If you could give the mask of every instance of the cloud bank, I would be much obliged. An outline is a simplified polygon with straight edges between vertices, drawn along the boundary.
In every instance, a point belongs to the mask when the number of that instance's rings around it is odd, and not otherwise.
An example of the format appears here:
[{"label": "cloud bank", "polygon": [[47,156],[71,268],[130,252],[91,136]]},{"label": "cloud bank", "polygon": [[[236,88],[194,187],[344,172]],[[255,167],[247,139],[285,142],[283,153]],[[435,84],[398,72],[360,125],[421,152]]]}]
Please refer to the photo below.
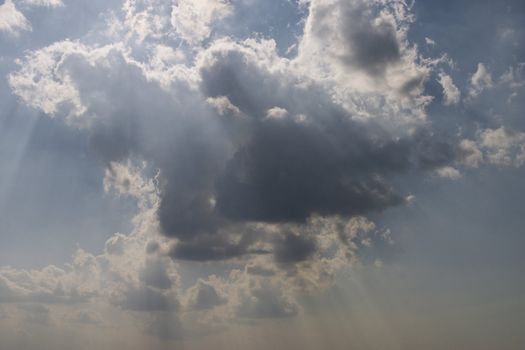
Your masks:
[{"label": "cloud bank", "polygon": [[[87,38],[61,40],[29,51],[17,60],[18,68],[8,75],[9,88],[24,104],[87,134],[93,150],[105,168],[104,187],[107,193],[134,199],[138,206],[133,232],[111,236],[100,255],[78,250],[69,264],[28,271],[5,267],[0,269],[0,303],[30,305],[108,305],[119,310],[142,314],[144,333],[175,339],[182,336],[179,326],[187,323],[207,332],[236,320],[292,317],[301,312],[300,296],[330,287],[340,271],[367,259],[381,264],[381,252],[394,244],[389,230],[366,218],[394,207],[406,206],[414,199],[409,188],[398,183],[437,177],[460,179],[464,170],[486,164],[521,167],[525,162],[525,133],[501,126],[480,128],[466,134],[441,132],[427,114],[427,108],[434,98],[424,85],[435,76],[443,91],[443,106],[454,108],[472,102],[495,87],[515,89],[521,87],[520,69],[509,70],[498,82],[481,62],[462,91],[445,70],[451,66],[444,56],[426,57],[407,35],[416,18],[405,1],[303,1],[296,5],[306,13],[294,55],[282,55],[275,40],[263,37],[235,38],[227,21],[236,15],[238,3],[220,0],[186,1],[127,0],[121,8],[104,15]],[[33,27],[11,0],[0,6],[0,31],[16,36]],[[220,270],[194,278],[190,286],[181,280],[183,265],[214,263]],[[96,326],[104,321],[96,314],[82,312],[69,315],[75,321]],[[25,1],[26,6],[71,6],[59,1]],[[49,315],[46,310],[24,310],[45,323]]]}]

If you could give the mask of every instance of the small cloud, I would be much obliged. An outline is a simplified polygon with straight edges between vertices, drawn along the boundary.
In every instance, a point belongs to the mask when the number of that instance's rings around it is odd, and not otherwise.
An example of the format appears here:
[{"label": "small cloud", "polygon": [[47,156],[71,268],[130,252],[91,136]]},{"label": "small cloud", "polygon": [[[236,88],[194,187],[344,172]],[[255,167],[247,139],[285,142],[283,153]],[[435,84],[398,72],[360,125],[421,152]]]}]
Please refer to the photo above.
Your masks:
[{"label": "small cloud", "polygon": [[454,83],[451,77],[445,73],[441,73],[440,72],[438,82],[442,85],[444,97],[443,104],[447,106],[459,104],[461,97],[460,91]]},{"label": "small cloud", "polygon": [[436,44],[436,43],[433,39],[426,37],[425,36],[425,41],[427,45],[431,46],[435,46]]},{"label": "small cloud", "polygon": [[461,178],[462,174],[456,169],[455,168],[450,166],[445,166],[447,167],[443,167],[436,170],[436,174],[440,177],[447,178],[453,180],[455,180]]}]

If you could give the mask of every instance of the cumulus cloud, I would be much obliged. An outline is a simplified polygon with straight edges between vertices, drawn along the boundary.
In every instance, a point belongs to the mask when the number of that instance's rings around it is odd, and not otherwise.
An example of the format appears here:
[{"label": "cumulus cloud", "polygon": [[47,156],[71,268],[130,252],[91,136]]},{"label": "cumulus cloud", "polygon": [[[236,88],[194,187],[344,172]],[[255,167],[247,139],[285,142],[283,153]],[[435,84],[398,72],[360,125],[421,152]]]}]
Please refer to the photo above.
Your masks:
[{"label": "cumulus cloud", "polygon": [[[253,256],[273,256],[278,264],[284,266],[309,260],[319,252],[314,236],[306,236],[299,232],[313,216],[340,216],[347,219],[406,203],[405,197],[389,184],[389,177],[412,171],[421,172],[445,168],[459,156],[459,149],[452,143],[422,129],[400,135],[390,132],[388,122],[356,117],[336,100],[318,76],[297,68],[303,54],[290,60],[279,56],[274,41],[249,39],[241,42],[221,38],[200,51],[191,66],[164,58],[168,49],[161,45],[151,45],[149,60],[139,59],[121,43],[93,47],[79,42],[63,41],[30,53],[19,63],[22,67],[8,78],[13,91],[31,106],[89,132],[93,147],[107,166],[104,183],[106,190],[137,198],[141,209],[153,208],[162,234],[174,240],[168,253],[175,260],[221,261]],[[335,11],[344,18],[359,18],[363,27],[333,28],[327,21],[325,30],[352,47],[336,64],[377,79],[393,81],[399,78],[397,69],[408,69],[417,76],[427,68],[418,66],[413,57],[414,49],[407,45],[404,31],[411,18],[402,5],[379,11],[379,4],[333,2],[325,11]],[[153,295],[149,288],[169,287],[169,281],[161,266],[148,261],[141,278],[145,288],[133,287],[133,295]],[[106,243],[106,255],[122,256],[129,239],[117,234]],[[150,14],[152,8],[140,3],[126,3],[124,22]],[[325,21],[316,17],[324,5],[313,2],[308,21]],[[262,233],[256,223],[277,225],[279,234]],[[305,48],[318,40],[309,28],[301,42]],[[385,51],[371,52],[370,42],[385,43]],[[413,87],[406,91],[406,80],[396,96],[412,95]],[[157,36],[147,34],[140,40],[156,40]],[[386,97],[381,84],[378,94]],[[123,305],[135,304],[124,300]]]},{"label": "cumulus cloud", "polygon": [[[395,184],[402,178],[423,178],[429,174],[454,179],[461,177],[461,166],[477,167],[484,162],[521,165],[525,161],[524,134],[503,128],[482,130],[473,140],[434,131],[424,109],[433,98],[425,95],[425,82],[436,64],[422,57],[416,46],[408,41],[407,32],[414,19],[405,1],[317,0],[302,3],[309,8],[296,57],[282,57],[274,40],[258,38],[238,39],[213,34],[219,22],[234,11],[234,3],[220,0],[185,1],[131,0],[124,2],[121,12],[108,14],[102,34],[104,40],[97,44],[89,40],[64,40],[30,51],[17,61],[19,68],[8,76],[10,89],[27,105],[87,133],[93,151],[104,165],[103,185],[106,192],[136,200],[138,212],[132,233],[117,233],[107,240],[101,255],[78,250],[69,264],[35,271],[0,268],[0,302],[56,304],[99,303],[146,317],[146,331],[157,336],[179,338],[182,322],[199,313],[207,321],[295,316],[301,310],[300,295],[332,285],[338,272],[358,261],[378,261],[393,243],[389,232],[365,217],[414,200]],[[207,266],[211,262],[222,274],[198,277],[182,286],[180,264]],[[460,92],[449,75],[441,73],[438,80],[442,87],[446,106],[460,103]],[[482,63],[471,79],[471,95],[476,95],[494,83]],[[90,313],[73,316],[77,322],[98,324]],[[16,9],[9,0],[2,7]],[[57,1],[37,1],[52,6]]]}]

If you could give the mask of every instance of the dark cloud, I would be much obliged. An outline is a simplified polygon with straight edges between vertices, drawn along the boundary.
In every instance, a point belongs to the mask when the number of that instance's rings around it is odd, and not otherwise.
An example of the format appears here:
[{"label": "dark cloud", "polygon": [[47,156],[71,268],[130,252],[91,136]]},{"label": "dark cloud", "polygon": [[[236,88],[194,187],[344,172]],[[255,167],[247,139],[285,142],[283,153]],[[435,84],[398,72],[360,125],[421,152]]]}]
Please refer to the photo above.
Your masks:
[{"label": "dark cloud", "polygon": [[306,260],[312,256],[317,250],[315,238],[309,236],[291,233],[290,232],[276,242],[275,249],[275,261],[282,264],[297,263]]},{"label": "dark cloud", "polygon": [[[323,215],[332,214],[353,215],[369,211],[380,210],[403,202],[403,198],[395,193],[383,180],[381,171],[389,172],[408,166],[407,159],[399,159],[402,163],[396,164],[396,150],[405,151],[402,144],[393,143],[388,146],[375,146],[359,134],[359,126],[353,130],[351,121],[335,120],[333,125],[321,126],[297,123],[293,121],[277,121],[267,120],[255,123],[252,137],[248,144],[240,149],[227,165],[226,170],[219,178],[217,184],[217,210],[226,217],[235,220],[279,222],[303,221],[314,213]],[[388,169],[388,164],[378,161],[381,159],[391,163],[393,169]]]},{"label": "dark cloud", "polygon": [[[125,92],[111,88],[113,94],[134,96],[132,100],[121,106],[111,106],[114,113],[111,118],[96,123],[93,132],[94,146],[107,162],[118,161],[131,157],[147,160],[152,169],[159,169],[158,184],[160,204],[157,212],[163,234],[178,240],[168,255],[175,259],[202,261],[227,260],[249,254],[266,254],[270,251],[255,247],[255,243],[268,238],[251,232],[231,232],[246,230],[245,223],[254,222],[279,223],[303,223],[312,215],[340,215],[347,217],[378,211],[405,203],[405,196],[397,192],[389,183],[390,177],[416,169],[431,170],[452,162],[456,156],[455,149],[448,140],[442,140],[423,130],[402,138],[392,136],[373,123],[355,120],[320,87],[313,84],[299,87],[291,74],[272,72],[258,64],[250,50],[231,43],[225,43],[209,49],[201,66],[200,95],[182,82],[178,87],[179,95],[174,98],[152,83],[145,81],[136,68],[124,69],[118,75],[137,82],[131,85],[146,87],[139,92],[129,86]],[[275,250],[276,260],[283,263],[307,259],[316,248],[302,238],[287,237]],[[218,115],[203,101],[207,98],[226,98],[241,115]]]},{"label": "dark cloud", "polygon": [[[246,225],[252,222],[304,224],[312,215],[350,217],[384,210],[405,203],[405,195],[392,188],[391,177],[414,170],[433,170],[454,160],[455,148],[431,135],[418,132],[402,137],[394,137],[373,122],[357,120],[333,100],[324,87],[311,82],[306,84],[295,71],[275,57],[274,65],[283,64],[278,70],[263,65],[256,49],[227,41],[220,41],[203,52],[197,63],[200,84],[195,87],[183,79],[173,80],[170,92],[146,77],[140,67],[132,63],[117,49],[109,50],[101,65],[94,64],[80,55],[64,55],[62,64],[73,80],[79,82],[78,90],[87,115],[94,116],[89,120],[91,144],[106,165],[130,160],[147,161],[149,174],[154,174],[160,201],[157,212],[162,234],[177,239],[168,255],[175,259],[202,261],[227,260],[249,254],[269,254],[270,250],[260,248],[256,243],[269,240],[267,235],[249,232]],[[352,59],[374,74],[400,58],[394,25],[381,16],[374,24],[366,22],[378,14],[366,7],[353,9],[365,17],[362,28],[346,28],[353,47]],[[301,261],[313,255],[316,245],[305,237],[284,235],[280,244],[275,244],[275,260],[282,263]],[[162,271],[148,265],[141,278],[150,287],[167,288],[169,284]],[[209,98],[226,98],[238,115],[217,113],[208,102]]]},{"label": "dark cloud", "polygon": [[267,254],[268,252],[250,248],[258,239],[264,238],[262,232],[259,237],[255,237],[258,234],[246,228],[246,231],[234,236],[231,232],[227,233],[223,232],[219,234],[205,234],[195,235],[194,239],[190,241],[182,241],[173,246],[169,254],[172,258],[185,260],[200,261],[214,261],[232,259],[247,254]]},{"label": "dark cloud", "polygon": [[[246,136],[216,182],[216,207],[218,212],[228,219],[238,221],[301,222],[313,214],[329,215],[338,214],[349,216],[383,209],[404,203],[404,198],[389,186],[385,178],[394,173],[404,173],[412,167],[428,170],[443,165],[455,158],[453,147],[422,131],[414,136],[401,139],[393,138],[374,125],[355,121],[343,110],[331,102],[327,96],[313,88],[300,88],[286,85],[286,77],[279,77],[263,71],[252,64],[238,52],[220,52],[215,57],[214,65],[203,68],[203,91],[210,97],[225,96],[250,118],[244,125]],[[282,118],[267,118],[266,113],[275,106],[285,109],[289,115]],[[302,121],[292,118],[298,115],[304,115],[306,119]]]}]

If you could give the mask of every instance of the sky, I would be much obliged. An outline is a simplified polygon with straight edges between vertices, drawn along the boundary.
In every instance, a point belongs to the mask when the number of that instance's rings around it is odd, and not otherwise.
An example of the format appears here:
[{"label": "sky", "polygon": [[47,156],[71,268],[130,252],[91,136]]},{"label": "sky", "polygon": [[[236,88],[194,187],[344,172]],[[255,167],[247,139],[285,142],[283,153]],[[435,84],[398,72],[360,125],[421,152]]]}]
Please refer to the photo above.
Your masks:
[{"label": "sky", "polygon": [[316,349],[339,350],[486,349],[513,350],[525,347],[524,218],[525,170],[525,3],[520,0],[121,0],[0,0],[0,350],[131,349]]}]

